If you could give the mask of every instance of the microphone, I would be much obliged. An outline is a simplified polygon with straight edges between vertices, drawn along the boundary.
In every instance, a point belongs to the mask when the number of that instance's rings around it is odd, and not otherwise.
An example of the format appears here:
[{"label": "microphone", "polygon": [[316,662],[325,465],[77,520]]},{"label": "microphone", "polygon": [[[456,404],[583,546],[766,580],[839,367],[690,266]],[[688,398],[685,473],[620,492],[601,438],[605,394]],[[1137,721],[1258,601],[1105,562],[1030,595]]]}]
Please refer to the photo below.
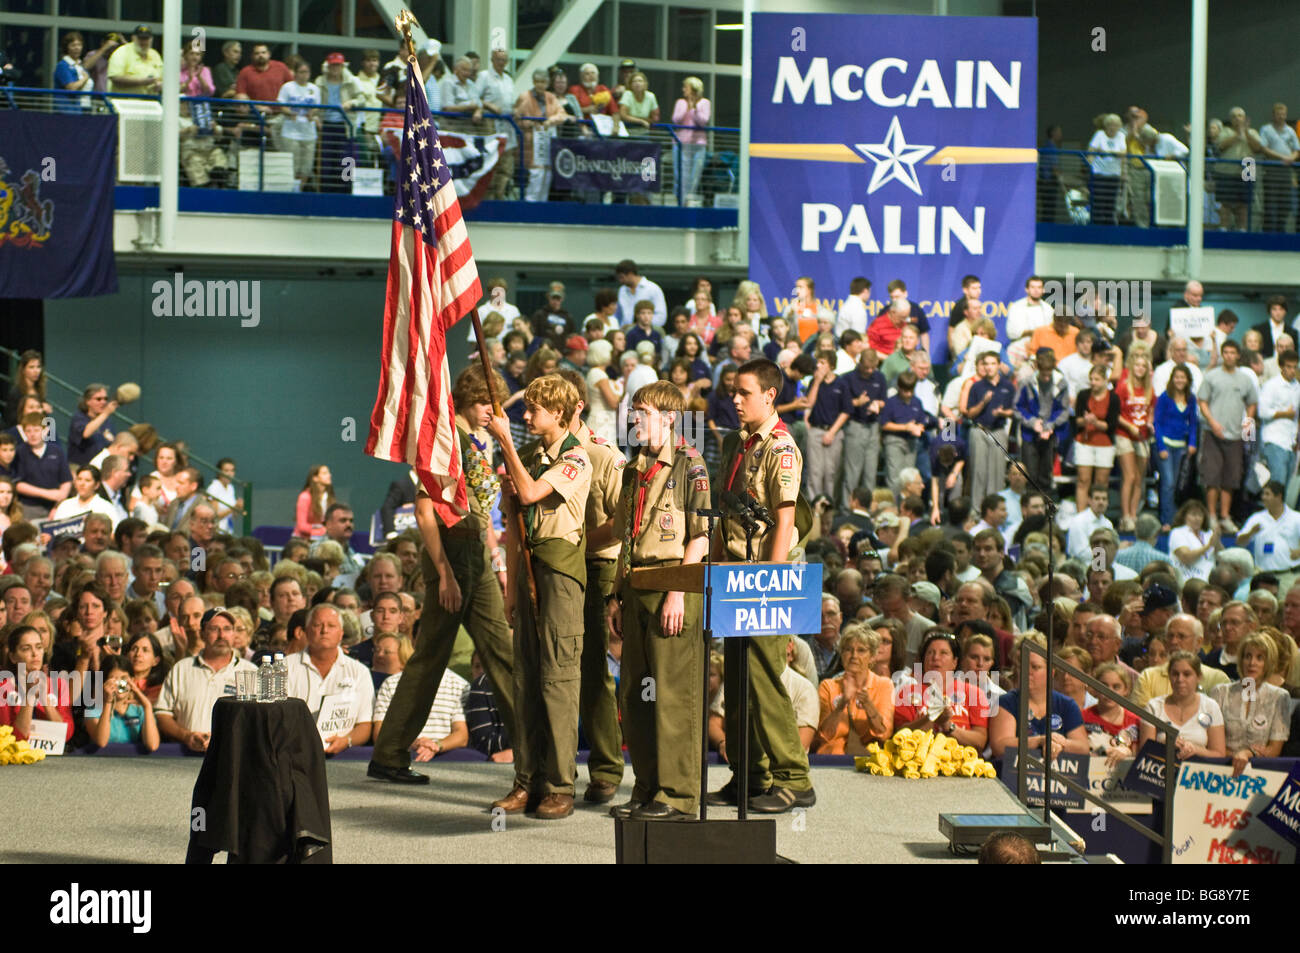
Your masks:
[{"label": "microphone", "polygon": [[769,510],[761,505],[752,494],[747,492],[743,500],[749,511],[755,518],[763,522],[770,528],[774,528],[775,521]]},{"label": "microphone", "polygon": [[749,513],[749,509],[743,498],[730,491],[723,491],[720,496],[723,503],[732,510],[733,515],[751,534],[757,530],[758,524]]}]

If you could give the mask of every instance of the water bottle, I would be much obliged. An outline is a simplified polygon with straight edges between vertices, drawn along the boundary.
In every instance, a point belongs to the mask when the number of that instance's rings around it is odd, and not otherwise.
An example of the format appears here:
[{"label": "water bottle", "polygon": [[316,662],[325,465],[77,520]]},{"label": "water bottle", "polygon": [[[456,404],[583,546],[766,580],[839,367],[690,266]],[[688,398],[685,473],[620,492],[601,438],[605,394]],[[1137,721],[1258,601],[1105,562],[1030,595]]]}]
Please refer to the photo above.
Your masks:
[{"label": "water bottle", "polygon": [[258,670],[258,703],[268,703],[275,700],[273,693],[274,689],[274,673],[272,657],[264,656]]},{"label": "water bottle", "polygon": [[287,680],[288,668],[286,659],[283,653],[276,653],[274,657],[273,670],[273,696],[275,701],[282,701],[287,699]]}]

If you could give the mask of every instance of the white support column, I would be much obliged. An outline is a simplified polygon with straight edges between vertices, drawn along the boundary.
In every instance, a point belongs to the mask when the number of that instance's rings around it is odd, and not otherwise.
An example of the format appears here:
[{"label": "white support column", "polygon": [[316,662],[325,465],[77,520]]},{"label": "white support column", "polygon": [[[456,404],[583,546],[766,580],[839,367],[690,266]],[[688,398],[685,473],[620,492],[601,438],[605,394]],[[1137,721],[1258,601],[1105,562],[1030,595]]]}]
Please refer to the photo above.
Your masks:
[{"label": "white support column", "polygon": [[536,44],[527,60],[519,66],[515,75],[515,85],[516,97],[531,87],[531,73],[537,68],[545,69],[556,62],[567,50],[601,5],[604,0],[570,0]]},{"label": "white support column", "polygon": [[1189,145],[1187,230],[1188,234],[1187,277],[1199,280],[1202,273],[1204,246],[1205,163],[1206,151],[1206,93],[1208,26],[1208,0],[1192,0],[1190,111],[1191,132]]},{"label": "white support column", "polygon": [[749,200],[750,182],[750,155],[751,125],[750,118],[752,98],[752,17],[754,10],[754,0],[743,0],[742,13],[742,58],[739,163],[739,180],[738,233],[735,255],[736,259],[747,264],[750,221],[750,204]]},{"label": "white support column", "polygon": [[161,98],[163,111],[160,148],[161,174],[159,191],[160,207],[158,242],[160,249],[169,250],[174,246],[178,208],[179,164],[179,71],[176,67],[173,52],[181,48],[181,0],[164,0],[162,50],[164,61]]}]

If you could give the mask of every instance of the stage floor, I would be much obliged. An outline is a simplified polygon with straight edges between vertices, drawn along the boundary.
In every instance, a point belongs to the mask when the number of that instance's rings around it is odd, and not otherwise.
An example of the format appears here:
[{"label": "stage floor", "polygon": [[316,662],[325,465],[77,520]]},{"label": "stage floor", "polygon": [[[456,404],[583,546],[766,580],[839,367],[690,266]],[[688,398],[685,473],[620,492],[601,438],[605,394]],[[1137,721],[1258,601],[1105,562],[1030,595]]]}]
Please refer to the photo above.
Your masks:
[{"label": "stage floor", "polygon": [[[364,761],[332,761],[328,766],[335,863],[614,863],[614,823],[604,807],[579,804],[572,818],[548,823],[521,816],[504,817],[504,830],[494,830],[488,804],[509,791],[511,766],[453,760],[419,767],[431,776],[430,786],[404,787],[366,779]],[[21,808],[23,821],[0,840],[0,863],[180,863],[188,840],[190,798],[201,761],[191,758],[65,757],[32,766],[2,768],[6,804]],[[777,816],[777,842],[780,855],[800,863],[974,863],[951,855],[937,828],[939,813],[1014,813],[1019,804],[999,781],[950,778],[916,781],[862,775],[845,766],[815,766],[812,770],[819,803],[804,815]],[[710,769],[710,788],[718,788],[729,775],[724,767]],[[709,816],[735,818],[735,809],[713,808]],[[630,767],[617,801],[630,797]],[[579,792],[586,784],[586,769],[579,765]]]}]

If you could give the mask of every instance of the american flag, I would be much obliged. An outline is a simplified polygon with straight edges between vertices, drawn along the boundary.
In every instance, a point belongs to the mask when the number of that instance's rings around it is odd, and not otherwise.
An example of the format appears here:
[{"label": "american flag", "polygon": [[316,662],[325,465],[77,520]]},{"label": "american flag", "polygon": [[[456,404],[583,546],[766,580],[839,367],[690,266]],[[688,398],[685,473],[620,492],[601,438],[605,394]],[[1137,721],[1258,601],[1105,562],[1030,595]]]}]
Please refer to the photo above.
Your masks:
[{"label": "american flag", "polygon": [[433,123],[419,71],[412,63],[408,69],[407,100],[395,199],[384,321],[380,383],[365,452],[377,458],[412,465],[446,525],[454,525],[467,511],[467,496],[451,396],[451,380],[446,355],[446,331],[468,313],[483,294],[452,178]]}]

